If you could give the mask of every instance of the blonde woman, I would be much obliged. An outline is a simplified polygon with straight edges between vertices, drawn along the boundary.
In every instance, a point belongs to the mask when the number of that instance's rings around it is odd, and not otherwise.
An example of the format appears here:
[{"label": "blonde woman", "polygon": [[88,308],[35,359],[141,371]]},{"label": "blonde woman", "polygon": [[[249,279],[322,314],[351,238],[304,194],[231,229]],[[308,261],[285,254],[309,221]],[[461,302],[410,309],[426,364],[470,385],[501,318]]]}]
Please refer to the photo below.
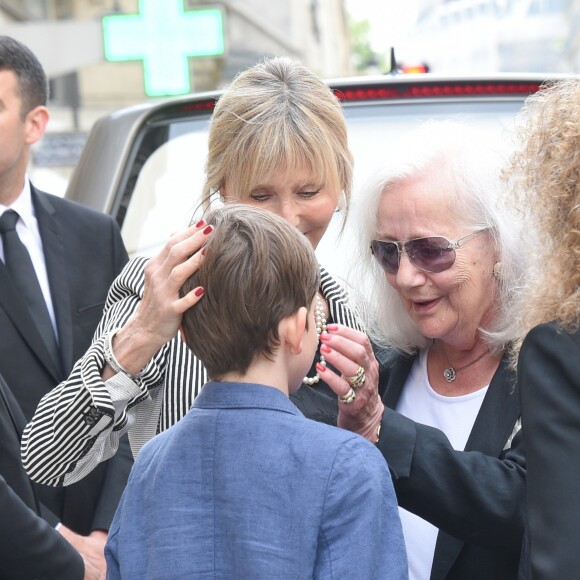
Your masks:
[{"label": "blonde woman", "polygon": [[[195,360],[178,335],[182,313],[202,299],[204,288],[195,288],[184,297],[178,295],[183,284],[199,266],[203,258],[200,248],[211,236],[214,228],[202,219],[185,231],[173,236],[161,252],[153,259],[132,259],[111,287],[103,316],[89,350],[77,363],[70,376],[43,399],[23,436],[23,464],[33,480],[52,485],[66,485],[80,479],[117,451],[120,436],[127,431],[135,454],[147,440],[182,419],[208,377],[202,362]],[[268,59],[239,74],[216,105],[211,124],[204,199],[207,206],[212,195],[268,209],[288,220],[316,248],[337,209],[346,215],[351,192],[352,157],[348,148],[346,126],[340,104],[328,86],[301,64],[286,58]],[[337,397],[321,378],[314,364],[325,361],[319,350],[301,389],[292,398],[308,418],[335,424],[338,411]],[[320,334],[325,331],[328,322],[337,322],[360,330],[360,325],[349,307],[342,287],[321,267],[321,282],[317,298],[316,316]]]},{"label": "blonde woman", "polygon": [[529,209],[539,236],[535,249],[535,260],[520,312],[513,315],[521,318],[528,333],[521,347],[517,368],[527,466],[528,542],[531,578],[552,579],[577,578],[580,573],[580,552],[578,548],[578,522],[580,518],[580,497],[578,493],[580,472],[580,79],[574,79],[547,87],[529,99],[524,110],[526,121],[522,135],[522,146],[514,160],[513,169],[516,180],[518,205]]}]

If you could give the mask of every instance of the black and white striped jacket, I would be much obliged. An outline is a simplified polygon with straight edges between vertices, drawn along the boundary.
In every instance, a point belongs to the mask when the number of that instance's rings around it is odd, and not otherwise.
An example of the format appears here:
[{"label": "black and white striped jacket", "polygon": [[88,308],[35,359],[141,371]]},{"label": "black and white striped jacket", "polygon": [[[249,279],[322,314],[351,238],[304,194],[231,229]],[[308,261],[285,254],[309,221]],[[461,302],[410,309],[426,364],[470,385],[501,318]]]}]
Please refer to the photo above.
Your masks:
[{"label": "black and white striped jacket", "polygon": [[[129,262],[110,288],[103,316],[87,353],[75,365],[68,379],[57,386],[42,399],[33,418],[24,431],[22,442],[22,456],[25,469],[33,480],[50,485],[66,485],[82,479],[101,462],[114,455],[118,447],[120,435],[128,432],[134,454],[157,433],[169,428],[184,416],[207,379],[207,374],[203,365],[177,336],[165,345],[146,366],[141,380],[137,383],[121,372],[105,382],[100,377],[105,364],[104,351],[105,338],[111,331],[122,327],[135,311],[143,295],[145,258],[138,257]],[[331,320],[362,331],[360,323],[348,305],[345,289],[321,266],[321,292],[327,301]]]}]

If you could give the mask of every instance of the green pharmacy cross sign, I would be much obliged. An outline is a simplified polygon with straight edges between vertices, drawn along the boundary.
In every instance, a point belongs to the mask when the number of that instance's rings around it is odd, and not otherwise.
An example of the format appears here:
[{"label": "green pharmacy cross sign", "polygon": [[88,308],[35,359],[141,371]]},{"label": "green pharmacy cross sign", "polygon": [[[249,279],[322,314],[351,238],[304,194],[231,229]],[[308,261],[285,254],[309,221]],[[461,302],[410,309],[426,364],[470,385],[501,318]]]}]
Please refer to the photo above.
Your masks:
[{"label": "green pharmacy cross sign", "polygon": [[209,8],[187,11],[183,9],[183,0],[139,0],[139,10],[137,14],[125,14],[105,16],[102,21],[104,40],[105,58],[109,61],[124,61],[143,60],[145,90],[148,96],[164,96],[190,93],[188,57],[215,56],[224,54],[224,32],[222,11],[217,8]]}]

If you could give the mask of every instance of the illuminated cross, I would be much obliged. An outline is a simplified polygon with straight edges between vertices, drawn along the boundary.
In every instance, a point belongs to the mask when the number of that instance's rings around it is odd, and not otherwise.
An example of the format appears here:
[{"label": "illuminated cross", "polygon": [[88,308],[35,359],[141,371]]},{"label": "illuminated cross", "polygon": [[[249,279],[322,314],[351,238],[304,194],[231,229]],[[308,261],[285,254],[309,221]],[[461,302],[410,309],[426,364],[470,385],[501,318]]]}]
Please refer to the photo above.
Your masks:
[{"label": "illuminated cross", "polygon": [[139,10],[137,14],[104,16],[103,23],[105,58],[110,61],[122,61],[143,60],[145,90],[148,96],[158,96],[184,94],[190,92],[188,57],[197,56],[216,56],[224,53],[224,38],[222,13],[220,9],[204,9],[184,11],[183,0],[139,0]]}]

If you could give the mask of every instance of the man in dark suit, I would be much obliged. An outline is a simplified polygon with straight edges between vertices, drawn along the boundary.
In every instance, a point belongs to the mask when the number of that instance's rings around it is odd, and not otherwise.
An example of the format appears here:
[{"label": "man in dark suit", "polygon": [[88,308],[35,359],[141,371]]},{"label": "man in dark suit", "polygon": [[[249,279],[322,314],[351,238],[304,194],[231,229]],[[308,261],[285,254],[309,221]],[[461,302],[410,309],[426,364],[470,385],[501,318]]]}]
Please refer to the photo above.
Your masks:
[{"label": "man in dark suit", "polygon": [[[40,398],[68,375],[74,363],[87,349],[102,312],[108,288],[128,259],[117,225],[111,218],[66,200],[39,191],[29,183],[26,173],[31,145],[43,136],[49,116],[46,106],[48,88],[45,74],[36,57],[22,44],[6,36],[0,37],[0,370],[13,393],[26,419],[30,420]],[[38,495],[63,524],[59,531],[81,551],[92,552],[104,568],[103,548],[108,528],[123,490],[132,462],[127,442],[120,452],[99,470],[73,486],[57,489],[39,486]]]},{"label": "man in dark suit", "polygon": [[69,580],[79,580],[91,577],[90,563],[85,570],[81,555],[55,529],[40,516],[41,509],[33,486],[24,471],[20,459],[20,437],[25,422],[24,417],[8,386],[0,374],[0,514],[0,577],[28,579],[39,578]]}]

